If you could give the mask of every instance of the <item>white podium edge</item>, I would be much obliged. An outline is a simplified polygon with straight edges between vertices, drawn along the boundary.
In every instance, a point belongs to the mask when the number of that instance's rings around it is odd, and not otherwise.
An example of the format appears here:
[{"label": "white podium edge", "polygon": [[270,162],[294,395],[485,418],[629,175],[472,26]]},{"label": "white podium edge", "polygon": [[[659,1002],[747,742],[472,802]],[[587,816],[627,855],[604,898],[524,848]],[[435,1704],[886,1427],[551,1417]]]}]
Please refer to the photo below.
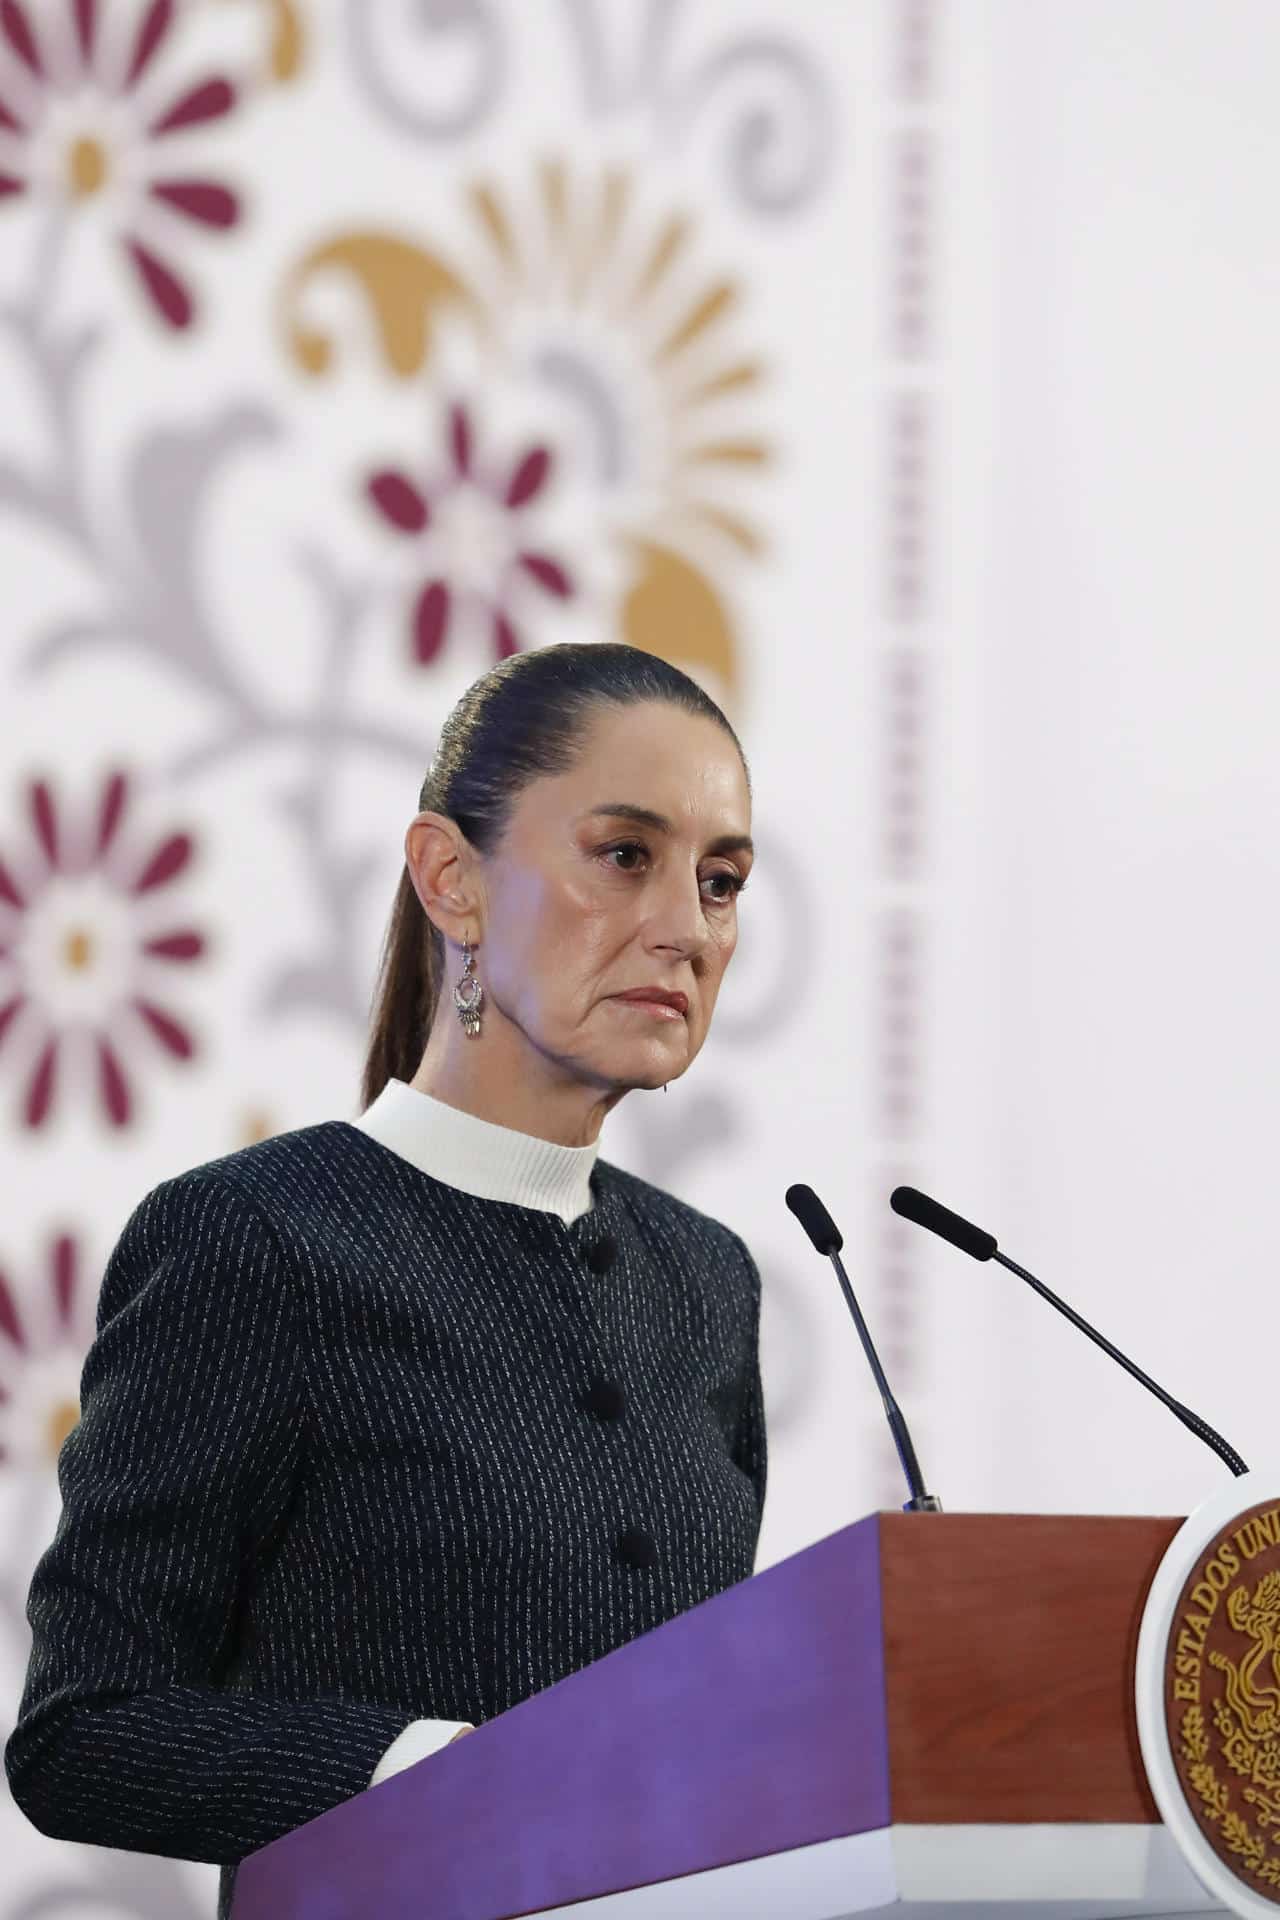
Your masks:
[{"label": "white podium edge", "polygon": [[542,1911],[540,1920],[766,1920],[844,1920],[844,1916],[883,1911],[904,1917],[919,1913],[986,1911],[990,1902],[1002,1916],[1043,1915],[1046,1920],[1108,1920],[1112,1917],[1220,1914],[1225,1908],[1210,1900],[1166,1830],[1157,1824],[1053,1823],[960,1826],[903,1823]]}]

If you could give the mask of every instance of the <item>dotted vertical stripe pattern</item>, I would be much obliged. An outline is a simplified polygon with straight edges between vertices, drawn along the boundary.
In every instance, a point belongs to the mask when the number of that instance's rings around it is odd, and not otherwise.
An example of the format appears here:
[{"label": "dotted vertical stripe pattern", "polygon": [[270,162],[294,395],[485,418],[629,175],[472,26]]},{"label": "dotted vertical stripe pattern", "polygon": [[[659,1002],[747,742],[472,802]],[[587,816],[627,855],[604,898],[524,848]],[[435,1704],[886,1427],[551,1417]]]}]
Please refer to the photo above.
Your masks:
[{"label": "dotted vertical stripe pattern", "polygon": [[[938,0],[889,0],[884,10],[886,105],[882,143],[885,249],[880,278],[884,372],[881,389],[879,548],[875,608],[881,640],[876,687],[879,708],[876,805],[878,884],[873,936],[874,1030],[871,1114],[875,1140],[871,1218],[876,1222],[870,1252],[885,1363],[896,1393],[908,1401],[921,1348],[917,1295],[921,1253],[919,1233],[885,1208],[886,1194],[899,1183],[917,1183],[928,1123],[923,1017],[929,999],[930,863],[928,800],[933,652],[938,640],[934,544],[940,339],[937,291]],[[882,1428],[875,1436],[883,1501],[898,1505],[906,1496],[892,1438]]]}]

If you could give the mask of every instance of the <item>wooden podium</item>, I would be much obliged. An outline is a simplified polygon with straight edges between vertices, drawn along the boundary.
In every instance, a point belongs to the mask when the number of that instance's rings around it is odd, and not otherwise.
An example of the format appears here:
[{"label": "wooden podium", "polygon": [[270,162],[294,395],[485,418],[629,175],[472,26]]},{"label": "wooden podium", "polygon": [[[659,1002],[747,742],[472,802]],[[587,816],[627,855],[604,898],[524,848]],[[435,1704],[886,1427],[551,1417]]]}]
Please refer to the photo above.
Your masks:
[{"label": "wooden podium", "polygon": [[238,1874],[232,1920],[508,1920],[508,1916],[580,1914],[583,1920],[835,1920],[854,1914],[1111,1916],[1220,1913],[1175,1849],[1148,1791],[1136,1733],[1132,1670],[1141,1611],[1156,1566],[1180,1522],[1161,1518],[885,1513],[852,1524],[679,1616],[477,1728],[475,1733],[251,1854]]}]

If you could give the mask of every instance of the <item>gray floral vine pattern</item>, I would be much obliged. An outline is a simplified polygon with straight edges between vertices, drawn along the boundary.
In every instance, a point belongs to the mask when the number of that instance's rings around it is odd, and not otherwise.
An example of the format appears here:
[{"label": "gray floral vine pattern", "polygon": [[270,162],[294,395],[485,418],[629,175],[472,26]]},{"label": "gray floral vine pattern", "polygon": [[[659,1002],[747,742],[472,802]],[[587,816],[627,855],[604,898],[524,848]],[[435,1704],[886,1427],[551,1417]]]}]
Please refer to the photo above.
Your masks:
[{"label": "gray floral vine pattern", "polygon": [[[493,0],[416,0],[416,4],[377,7],[349,0],[346,9],[347,35],[353,69],[371,100],[387,120],[415,138],[441,142],[457,140],[477,129],[500,104],[506,83],[507,65],[503,23]],[[442,104],[416,95],[442,58],[461,51],[465,66],[464,84],[456,100]]]},{"label": "gray floral vine pattern", "polygon": [[326,951],[291,964],[262,988],[262,1013],[324,1011],[361,1023],[367,1010],[355,982],[358,958],[350,952],[350,932],[374,863],[371,854],[347,855],[332,837],[335,815],[325,799],[336,757],[355,750],[392,756],[404,765],[407,785],[420,779],[433,742],[421,729],[395,729],[352,713],[344,697],[352,671],[357,618],[373,589],[340,577],[329,558],[305,550],[297,560],[310,582],[322,625],[310,710],[301,714],[274,707],[240,672],[204,602],[196,559],[209,493],[231,460],[277,440],[284,427],[263,405],[246,399],[198,426],[151,430],[133,451],[122,488],[129,518],[128,542],[95,522],[84,499],[79,414],[99,333],[54,334],[35,306],[0,313],[0,322],[17,341],[55,431],[53,462],[44,474],[23,473],[10,462],[0,468],[0,503],[41,522],[73,548],[95,576],[99,599],[93,610],[68,617],[34,639],[18,657],[17,675],[36,679],[73,666],[93,649],[130,648],[207,697],[212,723],[207,738],[164,766],[149,769],[153,783],[182,788],[227,760],[289,740],[309,762],[297,788],[280,799],[279,809],[317,856],[304,864],[316,880],[329,937]]},{"label": "gray floral vine pattern", "polygon": [[[799,41],[774,33],[741,35],[681,74],[673,70],[680,20],[689,12],[684,0],[649,0],[624,10],[634,45],[629,63],[616,53],[619,8],[611,11],[605,0],[559,0],[579,67],[583,109],[597,120],[648,107],[659,138],[683,144],[718,96],[736,85],[747,95],[730,135],[727,177],[743,208],[762,216],[793,213],[815,197],[830,174],[835,152],[835,116],[831,93],[818,63]],[[404,132],[431,142],[453,141],[478,130],[502,103],[512,63],[507,41],[519,13],[503,13],[489,0],[397,0],[394,8],[346,0],[346,25],[354,69],[372,101]],[[448,55],[463,74],[452,102],[435,97]]]}]

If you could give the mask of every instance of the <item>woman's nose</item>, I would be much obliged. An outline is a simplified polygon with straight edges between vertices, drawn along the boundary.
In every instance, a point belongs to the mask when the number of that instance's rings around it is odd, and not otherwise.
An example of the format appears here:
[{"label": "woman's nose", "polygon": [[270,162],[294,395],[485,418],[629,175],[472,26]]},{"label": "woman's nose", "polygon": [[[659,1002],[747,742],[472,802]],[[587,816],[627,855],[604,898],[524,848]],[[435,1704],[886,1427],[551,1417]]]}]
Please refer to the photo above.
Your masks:
[{"label": "woman's nose", "polygon": [[704,901],[696,877],[678,876],[670,882],[655,909],[654,921],[664,943],[674,945],[691,954],[701,951],[709,937]]}]

